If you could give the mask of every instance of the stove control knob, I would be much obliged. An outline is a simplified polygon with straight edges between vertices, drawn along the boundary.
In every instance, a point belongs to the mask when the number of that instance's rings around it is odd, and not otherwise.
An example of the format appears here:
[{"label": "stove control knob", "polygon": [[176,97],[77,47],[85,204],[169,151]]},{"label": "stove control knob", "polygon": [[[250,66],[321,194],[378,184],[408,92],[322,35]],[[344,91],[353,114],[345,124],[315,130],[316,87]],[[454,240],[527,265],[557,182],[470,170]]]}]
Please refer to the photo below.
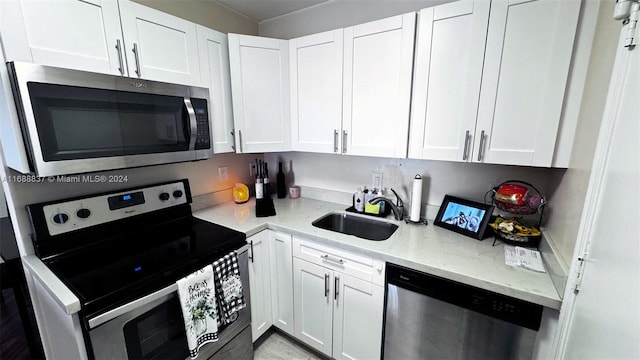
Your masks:
[{"label": "stove control knob", "polygon": [[183,191],[179,190],[175,190],[173,193],[174,198],[179,198],[183,196]]},{"label": "stove control knob", "polygon": [[53,222],[57,224],[63,224],[67,222],[69,218],[69,217],[67,214],[63,213],[59,213],[53,216]]},{"label": "stove control knob", "polygon": [[165,192],[161,192],[163,193],[160,193],[159,198],[161,201],[165,201],[169,200],[170,196],[169,193]]},{"label": "stove control knob", "polygon": [[80,209],[76,212],[76,216],[81,219],[86,219],[91,215],[91,211],[89,209],[83,208],[81,209]]}]

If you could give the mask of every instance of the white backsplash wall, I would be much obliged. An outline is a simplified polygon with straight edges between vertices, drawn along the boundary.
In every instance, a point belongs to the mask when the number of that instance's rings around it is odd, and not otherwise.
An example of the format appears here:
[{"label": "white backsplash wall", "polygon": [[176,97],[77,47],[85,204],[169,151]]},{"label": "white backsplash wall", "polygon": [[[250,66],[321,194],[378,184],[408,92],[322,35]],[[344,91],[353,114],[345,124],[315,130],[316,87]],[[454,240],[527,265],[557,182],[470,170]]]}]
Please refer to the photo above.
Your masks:
[{"label": "white backsplash wall", "polygon": [[[413,178],[419,173],[423,178],[422,203],[439,207],[444,196],[448,194],[482,202],[485,192],[504,181],[514,179],[521,180],[531,183],[545,195],[548,190],[549,177],[553,173],[565,171],[556,169],[451,162],[403,159],[397,159],[297,152],[267,153],[264,157],[269,164],[270,178],[274,183],[279,161],[283,161],[284,171],[288,176],[287,181],[296,185],[353,193],[360,187],[366,186],[371,189],[372,181],[372,172],[381,172],[383,176],[383,188],[387,189],[386,196],[393,199],[393,195],[388,189],[392,188],[398,193],[405,203],[409,204]],[[292,170],[293,176],[288,174]]]},{"label": "white backsplash wall", "polygon": [[[254,182],[254,178],[249,176],[249,164],[256,158],[262,159],[262,154],[216,154],[213,158],[201,161],[162,165],[139,168],[117,170],[88,174],[92,175],[125,175],[128,181],[120,183],[67,183],[58,181],[38,183],[23,183],[13,182],[7,183],[10,194],[9,205],[15,210],[10,213],[15,217],[14,227],[18,229],[17,233],[18,245],[21,255],[33,254],[33,249],[30,238],[31,230],[25,206],[31,204],[122,189],[167,181],[179,180],[185,178],[189,179],[192,195],[196,196],[213,193],[229,192],[235,182],[242,182],[248,185]],[[220,181],[218,167],[227,167],[227,181]],[[22,175],[17,172],[5,167],[3,169],[8,177]]]}]

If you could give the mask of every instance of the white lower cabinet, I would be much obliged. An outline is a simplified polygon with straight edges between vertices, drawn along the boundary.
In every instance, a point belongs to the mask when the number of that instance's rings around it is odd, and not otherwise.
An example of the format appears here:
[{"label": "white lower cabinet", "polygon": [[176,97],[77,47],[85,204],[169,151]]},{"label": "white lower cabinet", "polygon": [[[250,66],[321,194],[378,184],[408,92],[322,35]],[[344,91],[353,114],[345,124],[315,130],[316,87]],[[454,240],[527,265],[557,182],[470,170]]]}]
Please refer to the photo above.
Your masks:
[{"label": "white lower cabinet", "polygon": [[269,230],[265,230],[249,237],[247,241],[250,245],[249,272],[251,299],[251,318],[252,338],[254,342],[273,325],[287,333],[293,335],[293,280],[291,235]]},{"label": "white lower cabinet", "polygon": [[[382,335],[384,296],[383,285],[364,280],[367,276],[365,270],[369,264],[371,278],[376,283],[380,273],[384,273],[384,263],[323,245],[294,238],[294,297],[295,337],[315,349],[336,359],[380,359]],[[318,250],[318,256],[311,255]]]},{"label": "white lower cabinet", "polygon": [[272,317],[273,325],[292,336],[294,332],[293,276],[292,253],[292,235],[269,230],[271,292],[272,304]]},{"label": "white lower cabinet", "polygon": [[249,269],[250,290],[251,298],[251,320],[252,340],[255,341],[271,327],[272,323],[270,269],[269,250],[269,235],[268,231],[263,231],[246,239],[250,246]]}]

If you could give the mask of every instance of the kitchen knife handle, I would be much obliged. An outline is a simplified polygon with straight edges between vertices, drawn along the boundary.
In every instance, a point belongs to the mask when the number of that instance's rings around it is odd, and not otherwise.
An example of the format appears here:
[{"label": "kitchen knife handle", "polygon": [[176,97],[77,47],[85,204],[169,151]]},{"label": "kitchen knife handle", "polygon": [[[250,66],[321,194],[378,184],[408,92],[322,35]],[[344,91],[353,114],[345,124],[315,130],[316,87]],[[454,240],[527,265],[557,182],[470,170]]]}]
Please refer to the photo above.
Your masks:
[{"label": "kitchen knife handle", "polygon": [[482,129],[481,134],[479,147],[478,156],[478,161],[482,161],[483,159],[484,146],[485,138],[485,131],[483,130]]},{"label": "kitchen knife handle", "polygon": [[343,153],[347,153],[347,142],[348,134],[346,130],[343,130],[343,138],[342,151]]},{"label": "kitchen knife handle", "polygon": [[337,153],[338,153],[338,137],[339,133],[337,129],[334,129],[334,152]]},{"label": "kitchen knife handle", "polygon": [[327,297],[328,299],[329,291],[329,274],[327,273],[326,272],[324,276],[325,280],[325,297]]},{"label": "kitchen knife handle", "polygon": [[117,38],[115,48],[117,49],[118,55],[119,67],[118,69],[123,77],[125,74],[125,72],[123,58],[121,43],[122,42],[118,39]]},{"label": "kitchen knife handle", "polygon": [[336,300],[337,302],[339,295],[339,276],[335,276],[334,283],[335,288],[334,291],[334,300]]},{"label": "kitchen knife handle", "polygon": [[136,70],[137,71],[135,71],[139,78],[140,76],[141,78],[141,69],[140,64],[139,51],[137,43],[135,43],[133,44],[133,48],[132,50],[135,56]]},{"label": "kitchen knife handle", "polygon": [[463,160],[467,160],[468,156],[468,147],[470,132],[468,129],[466,132],[464,144],[463,156]]}]

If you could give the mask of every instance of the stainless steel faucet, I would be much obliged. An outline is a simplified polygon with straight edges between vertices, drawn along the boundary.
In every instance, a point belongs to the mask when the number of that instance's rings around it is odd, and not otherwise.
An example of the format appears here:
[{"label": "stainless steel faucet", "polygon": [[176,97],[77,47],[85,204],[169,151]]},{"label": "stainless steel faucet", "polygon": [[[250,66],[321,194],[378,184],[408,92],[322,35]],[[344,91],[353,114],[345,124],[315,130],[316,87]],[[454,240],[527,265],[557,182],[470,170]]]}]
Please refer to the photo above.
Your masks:
[{"label": "stainless steel faucet", "polygon": [[384,202],[390,206],[396,220],[402,220],[403,218],[403,210],[402,210],[394,204],[393,203],[390,199],[383,197],[377,197],[370,200],[369,203],[373,205],[377,204],[380,202]]}]

